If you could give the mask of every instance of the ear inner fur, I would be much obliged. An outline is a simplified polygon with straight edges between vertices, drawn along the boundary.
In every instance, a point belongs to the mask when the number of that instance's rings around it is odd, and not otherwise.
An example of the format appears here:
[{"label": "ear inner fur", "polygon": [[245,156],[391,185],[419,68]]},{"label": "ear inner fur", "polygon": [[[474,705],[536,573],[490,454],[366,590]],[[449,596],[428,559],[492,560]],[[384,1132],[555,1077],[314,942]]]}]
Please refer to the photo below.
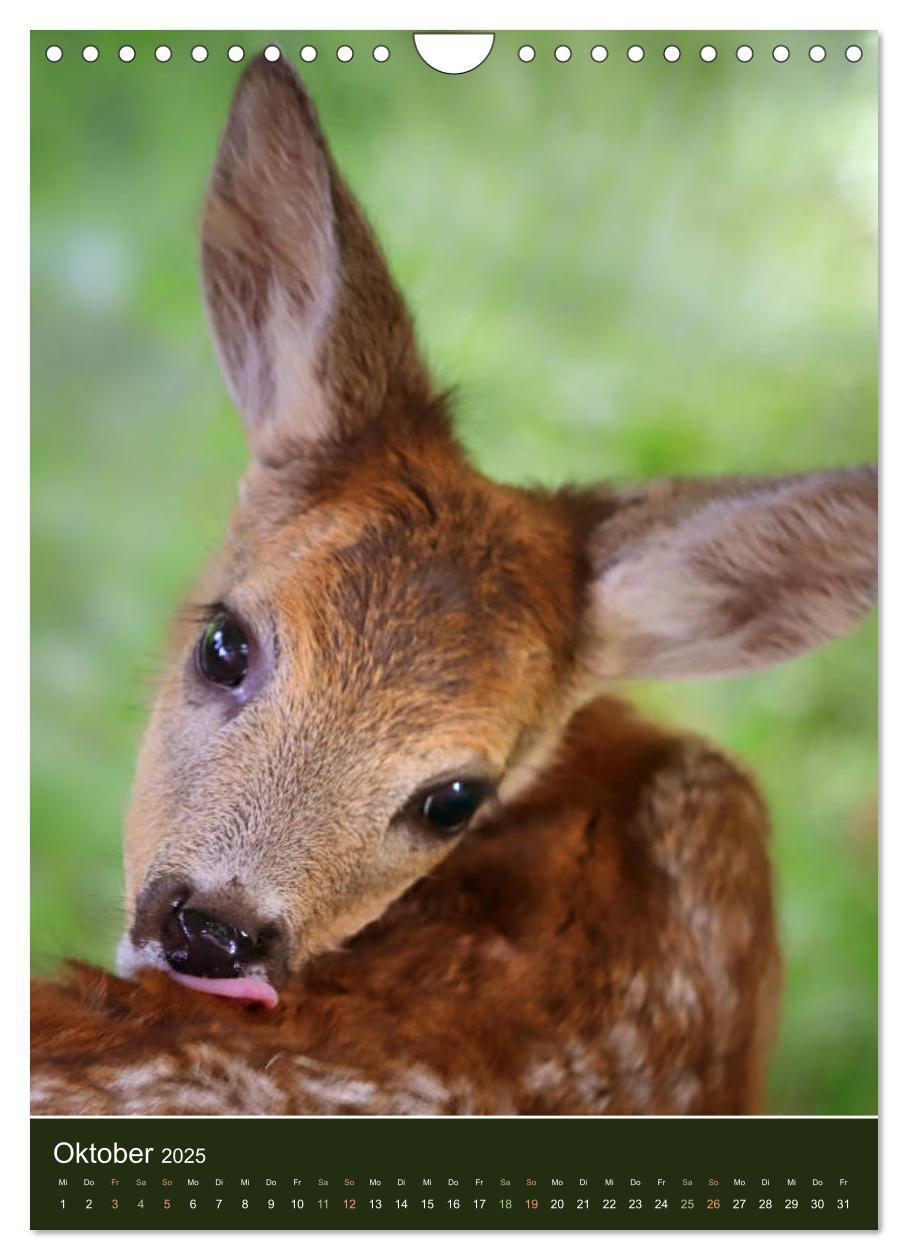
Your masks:
[{"label": "ear inner fur", "polygon": [[876,601],[876,469],[860,468],[767,479],[668,480],[626,495],[626,505],[607,519],[592,537],[594,580],[585,651],[591,670],[604,676],[687,677],[744,672],[787,659],[850,630]]},{"label": "ear inner fur", "polygon": [[314,107],[296,75],[282,59],[272,64],[261,57],[250,64],[237,89],[208,190],[202,228],[202,273],[210,321],[232,395],[246,421],[254,454],[275,464],[306,440],[349,438],[374,421],[393,394],[417,402],[430,398],[432,389],[419,357],[410,319],[373,234],[325,148]]}]

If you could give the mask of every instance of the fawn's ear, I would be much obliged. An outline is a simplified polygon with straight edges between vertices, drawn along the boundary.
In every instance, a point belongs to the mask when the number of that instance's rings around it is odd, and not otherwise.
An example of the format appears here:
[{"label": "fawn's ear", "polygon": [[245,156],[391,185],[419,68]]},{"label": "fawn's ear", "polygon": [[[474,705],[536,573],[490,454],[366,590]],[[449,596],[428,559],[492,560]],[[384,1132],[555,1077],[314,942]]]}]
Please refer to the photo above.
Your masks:
[{"label": "fawn's ear", "polygon": [[253,454],[271,463],[308,440],[343,438],[369,423],[394,387],[415,395],[429,388],[415,348],[411,323],[368,225],[330,160],[313,106],[296,75],[282,57],[274,64],[260,57],[251,63],[237,87],[207,192],[201,232],[203,288],[214,339],[232,397],[244,417]]},{"label": "fawn's ear", "polygon": [[747,672],[795,656],[851,629],[875,603],[877,582],[877,476],[874,468],[856,468],[775,479],[666,480],[619,496],[613,513],[597,528],[592,541],[593,583],[583,648],[586,665],[596,677],[682,678]]}]

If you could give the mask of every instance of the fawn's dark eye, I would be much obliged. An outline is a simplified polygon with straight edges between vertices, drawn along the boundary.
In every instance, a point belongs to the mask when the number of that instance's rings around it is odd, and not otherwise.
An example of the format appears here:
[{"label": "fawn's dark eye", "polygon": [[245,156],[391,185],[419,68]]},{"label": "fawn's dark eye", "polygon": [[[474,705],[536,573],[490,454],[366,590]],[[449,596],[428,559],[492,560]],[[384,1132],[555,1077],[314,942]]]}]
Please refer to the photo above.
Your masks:
[{"label": "fawn's dark eye", "polygon": [[482,780],[461,779],[434,789],[423,798],[419,806],[419,812],[424,822],[433,831],[440,835],[451,836],[466,827],[483,802],[488,798],[492,789],[490,784]]},{"label": "fawn's dark eye", "polygon": [[220,686],[234,688],[242,683],[247,674],[249,662],[249,643],[246,631],[229,613],[223,611],[216,614],[207,625],[198,643],[197,654],[198,667],[203,676],[211,682]]}]

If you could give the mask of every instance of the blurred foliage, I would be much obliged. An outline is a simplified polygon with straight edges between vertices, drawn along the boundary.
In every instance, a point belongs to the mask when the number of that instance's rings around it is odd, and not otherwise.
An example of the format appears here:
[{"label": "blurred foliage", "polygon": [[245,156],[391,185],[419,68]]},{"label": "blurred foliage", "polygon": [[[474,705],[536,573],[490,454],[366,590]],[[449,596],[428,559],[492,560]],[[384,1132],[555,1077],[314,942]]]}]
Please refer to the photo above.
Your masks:
[{"label": "blurred foliage", "polygon": [[[195,228],[203,188],[238,69],[225,56],[233,42],[253,52],[275,38],[294,57],[307,41],[321,50],[305,73],[336,154],[383,240],[440,383],[458,383],[461,432],[486,472],[517,481],[632,479],[656,474],[785,471],[874,459],[876,436],[876,45],[854,66],[841,53],[856,35],[785,33],[791,60],[772,61],[773,33],[712,32],[717,61],[699,61],[704,32],[661,35],[500,34],[489,60],[467,76],[443,76],[423,66],[404,33],[382,34],[391,60],[375,63],[368,34],[99,33],[32,36],[33,442],[33,950],[40,969],[65,952],[107,963],[120,928],[120,822],[169,611],[219,537],[245,457],[240,426],[225,396],[205,327],[197,285]],[[775,816],[774,856],[788,977],[769,1108],[789,1113],[876,1111],[876,649],[873,623],[846,641],[751,679],[636,688],[648,709],[720,740],[758,771]],[[587,47],[601,39],[611,51],[604,65],[591,62]],[[536,61],[523,65],[515,51],[525,41],[537,45]],[[678,64],[666,64],[659,50],[670,41],[683,50]],[[648,49],[640,65],[623,56],[633,41]],[[551,58],[559,42],[576,48],[566,65]],[[820,65],[806,57],[813,41],[830,50]],[[332,55],[340,41],[355,49],[349,65]],[[734,60],[739,42],[755,48],[751,64]],[[137,47],[133,64],[117,60],[120,43]],[[55,41],[64,59],[51,66],[42,51]],[[84,43],[101,49],[96,64],[80,60]],[[172,61],[156,63],[152,48],[166,41]],[[211,51],[200,65],[188,53],[197,42]]]}]

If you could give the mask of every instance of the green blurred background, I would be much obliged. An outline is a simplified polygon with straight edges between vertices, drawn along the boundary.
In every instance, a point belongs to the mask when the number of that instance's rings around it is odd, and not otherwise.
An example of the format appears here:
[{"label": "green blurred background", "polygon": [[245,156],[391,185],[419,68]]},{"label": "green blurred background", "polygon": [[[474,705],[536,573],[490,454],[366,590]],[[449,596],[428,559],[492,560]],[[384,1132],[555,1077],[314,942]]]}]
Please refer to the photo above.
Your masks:
[{"label": "green blurred background", "polygon": [[[230,408],[207,336],[198,292],[195,229],[204,184],[238,70],[225,56],[232,43],[251,53],[276,39],[298,64],[301,44],[319,49],[305,73],[336,154],[383,240],[440,383],[459,385],[460,430],[486,472],[517,481],[631,479],[668,473],[785,472],[876,457],[876,51],[874,39],[850,33],[501,33],[487,62],[467,76],[444,76],[423,65],[405,33],[65,33],[32,36],[32,583],[33,673],[32,938],[34,967],[44,970],[65,953],[110,964],[120,924],[122,814],[169,613],[220,536],[245,456],[240,424]],[[650,710],[719,739],[756,769],[770,802],[787,982],[769,1109],[799,1114],[876,1111],[876,627],[871,623],[850,639],[754,678],[634,689]],[[749,65],[734,59],[739,42],[755,49]],[[632,42],[647,49],[639,65],[624,56]],[[844,60],[846,44],[864,46],[857,65]],[[660,55],[667,42],[683,51],[676,65]],[[697,56],[706,41],[719,50],[712,65]],[[825,62],[808,60],[811,43],[827,46]],[[779,41],[792,49],[786,64],[770,56]],[[392,52],[385,65],[370,56],[379,41]],[[137,49],[131,65],[116,57],[123,42]],[[589,59],[596,42],[610,49],[604,64]],[[528,65],[515,54],[527,42],[538,50]],[[560,43],[574,48],[567,64],[552,58]],[[65,54],[55,66],[43,54],[52,42]],[[346,65],[333,54],[341,42],[355,51]],[[94,65],[80,58],[87,43],[101,50]],[[152,51],[163,42],[174,55],[162,65]],[[196,43],[210,49],[201,65],[189,57]]]}]

